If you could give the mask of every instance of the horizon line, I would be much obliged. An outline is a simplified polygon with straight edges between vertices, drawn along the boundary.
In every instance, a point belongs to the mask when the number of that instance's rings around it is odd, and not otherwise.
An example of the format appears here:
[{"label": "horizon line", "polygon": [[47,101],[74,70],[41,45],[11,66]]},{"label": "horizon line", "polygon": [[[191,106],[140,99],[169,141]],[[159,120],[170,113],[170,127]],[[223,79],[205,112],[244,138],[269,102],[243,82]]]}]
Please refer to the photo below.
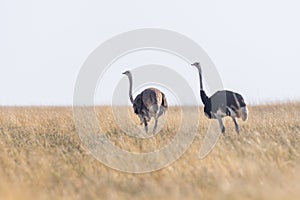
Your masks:
[{"label": "horizon line", "polygon": [[[0,104],[0,108],[3,107],[92,107],[90,106],[95,107],[104,106],[102,107],[111,106],[127,106],[131,107],[133,105],[129,104],[119,104],[115,105],[109,104],[97,104],[89,105],[81,104],[83,105],[65,104],[14,104],[16,105],[8,104]],[[276,100],[260,102],[253,102],[247,103],[247,106],[255,106],[268,105],[287,104],[300,103],[300,99],[294,99],[292,100]],[[169,107],[173,107],[188,106],[186,107],[194,106],[198,106],[203,107],[203,104],[201,103],[199,104],[189,104],[177,105],[173,104],[169,105]]]}]

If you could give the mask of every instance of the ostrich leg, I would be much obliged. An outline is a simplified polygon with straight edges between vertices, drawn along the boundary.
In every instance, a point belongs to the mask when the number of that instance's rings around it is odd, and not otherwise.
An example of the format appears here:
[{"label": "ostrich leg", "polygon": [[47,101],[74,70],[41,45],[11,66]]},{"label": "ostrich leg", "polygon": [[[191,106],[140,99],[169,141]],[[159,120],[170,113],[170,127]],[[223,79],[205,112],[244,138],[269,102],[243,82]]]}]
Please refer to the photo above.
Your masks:
[{"label": "ostrich leg", "polygon": [[148,134],[148,123],[146,119],[147,118],[144,118],[144,122],[145,128],[146,133]]},{"label": "ostrich leg", "polygon": [[222,119],[219,115],[215,114],[214,115],[217,120],[218,120],[221,130],[222,133],[225,134],[225,127],[223,123]]},{"label": "ostrich leg", "polygon": [[156,116],[155,121],[155,122],[153,130],[153,134],[155,134],[157,129],[158,119]]},{"label": "ostrich leg", "polygon": [[236,118],[232,118],[235,125],[235,128],[238,135],[240,133],[240,129],[238,124],[236,120]]}]

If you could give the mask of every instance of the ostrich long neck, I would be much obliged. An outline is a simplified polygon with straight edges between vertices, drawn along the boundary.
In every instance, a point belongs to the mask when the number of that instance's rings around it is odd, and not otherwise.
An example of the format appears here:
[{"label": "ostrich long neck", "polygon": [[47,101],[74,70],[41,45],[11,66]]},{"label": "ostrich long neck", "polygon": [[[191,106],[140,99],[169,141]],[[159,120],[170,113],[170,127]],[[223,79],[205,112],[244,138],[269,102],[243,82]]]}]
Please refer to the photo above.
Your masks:
[{"label": "ostrich long neck", "polygon": [[201,70],[199,67],[198,70],[199,75],[200,87],[201,92],[203,89],[202,74]]},{"label": "ostrich long neck", "polygon": [[202,74],[201,70],[202,69],[198,68],[199,77],[200,85],[200,93],[201,99],[203,104],[206,105],[208,103],[209,99],[204,90],[203,89]]},{"label": "ostrich long neck", "polygon": [[132,84],[133,80],[132,82],[132,76],[130,75],[128,75],[129,83],[130,84],[129,89],[129,94],[130,100],[132,104],[134,103],[132,93]]}]

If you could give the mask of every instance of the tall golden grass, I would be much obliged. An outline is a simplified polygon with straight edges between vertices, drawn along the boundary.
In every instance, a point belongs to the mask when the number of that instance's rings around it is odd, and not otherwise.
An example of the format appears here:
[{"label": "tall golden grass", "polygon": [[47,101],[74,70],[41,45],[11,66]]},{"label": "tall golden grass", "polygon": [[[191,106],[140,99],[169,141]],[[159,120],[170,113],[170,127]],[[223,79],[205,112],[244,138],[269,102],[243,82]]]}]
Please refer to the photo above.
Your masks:
[{"label": "tall golden grass", "polygon": [[[0,107],[0,199],[296,199],[300,198],[300,103],[288,103],[250,107],[249,119],[246,123],[240,122],[241,128],[241,134],[237,135],[234,130],[234,126],[230,119],[226,120],[226,135],[221,137],[211,154],[202,161],[198,157],[200,148],[210,123],[201,112],[200,123],[195,141],[182,157],[170,166],[154,172],[143,174],[134,174],[119,172],[103,165],[94,158],[81,142],[76,132],[71,108],[53,107]],[[114,122],[113,117],[108,108],[98,108],[98,117],[101,125],[105,127],[105,132],[114,143],[127,150],[136,151],[150,151],[163,145],[174,136],[178,122],[178,115],[179,109],[171,107],[168,112],[167,121],[162,131],[157,135],[148,139],[141,140],[127,139],[125,143],[126,136]]]}]

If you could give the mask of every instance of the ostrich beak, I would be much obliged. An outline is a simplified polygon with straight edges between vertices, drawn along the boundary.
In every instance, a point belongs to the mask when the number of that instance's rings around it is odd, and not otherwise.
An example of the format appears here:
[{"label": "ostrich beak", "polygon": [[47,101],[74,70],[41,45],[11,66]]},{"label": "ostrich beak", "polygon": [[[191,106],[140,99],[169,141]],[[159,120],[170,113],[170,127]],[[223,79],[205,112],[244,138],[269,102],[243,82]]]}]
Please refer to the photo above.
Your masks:
[{"label": "ostrich beak", "polygon": [[124,74],[125,74],[125,72],[121,73]]}]

